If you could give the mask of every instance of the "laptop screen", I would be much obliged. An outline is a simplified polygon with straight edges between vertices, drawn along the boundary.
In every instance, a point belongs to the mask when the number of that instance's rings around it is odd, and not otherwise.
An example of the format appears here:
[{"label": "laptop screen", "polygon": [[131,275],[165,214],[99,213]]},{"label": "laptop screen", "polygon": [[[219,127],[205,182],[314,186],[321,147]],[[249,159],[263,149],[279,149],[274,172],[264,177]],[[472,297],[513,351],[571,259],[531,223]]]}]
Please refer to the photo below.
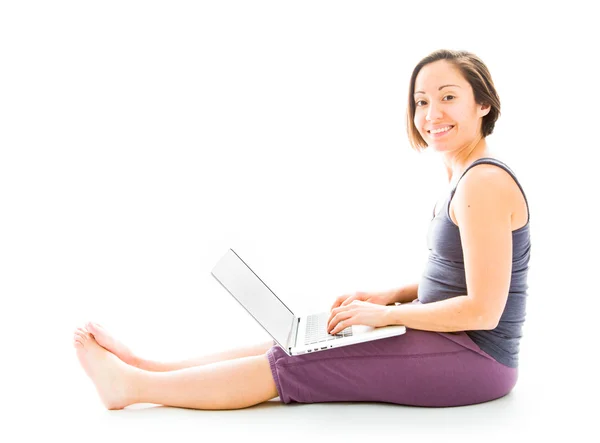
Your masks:
[{"label": "laptop screen", "polygon": [[229,249],[212,270],[212,274],[227,290],[279,344],[285,347],[288,346],[288,339],[295,316],[267,286],[243,261],[233,250]]}]

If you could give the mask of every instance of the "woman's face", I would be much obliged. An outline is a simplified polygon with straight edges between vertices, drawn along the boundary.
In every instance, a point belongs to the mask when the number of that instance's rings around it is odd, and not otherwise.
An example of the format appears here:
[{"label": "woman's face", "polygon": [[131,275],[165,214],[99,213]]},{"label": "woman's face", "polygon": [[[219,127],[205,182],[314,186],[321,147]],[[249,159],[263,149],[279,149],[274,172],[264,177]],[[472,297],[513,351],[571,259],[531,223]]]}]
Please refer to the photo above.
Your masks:
[{"label": "woman's face", "polygon": [[460,71],[450,63],[444,60],[440,60],[426,65],[420,70],[415,82],[415,108],[414,123],[421,136],[429,146],[440,152],[460,150],[480,138],[480,131],[482,119],[490,110],[489,106],[479,105],[475,102],[473,91],[470,85],[463,77]]}]

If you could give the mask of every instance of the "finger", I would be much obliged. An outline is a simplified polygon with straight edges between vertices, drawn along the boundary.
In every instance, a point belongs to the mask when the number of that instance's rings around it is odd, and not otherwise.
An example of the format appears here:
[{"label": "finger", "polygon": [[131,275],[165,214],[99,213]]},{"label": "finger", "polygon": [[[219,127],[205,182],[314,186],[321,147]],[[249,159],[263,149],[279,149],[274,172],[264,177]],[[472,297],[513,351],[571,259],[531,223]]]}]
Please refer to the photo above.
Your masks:
[{"label": "finger", "polygon": [[353,321],[351,317],[346,317],[348,318],[340,319],[337,323],[337,324],[332,330],[330,334],[334,335],[342,331],[352,324]]},{"label": "finger", "polygon": [[340,306],[340,307],[333,309],[331,312],[327,322],[327,330],[329,330],[332,325],[333,320],[337,314],[338,315],[340,312],[344,312],[348,308],[344,306]]},{"label": "finger", "polygon": [[330,310],[332,310],[340,306],[343,302],[348,296],[349,295],[343,295],[337,297]]},{"label": "finger", "polygon": [[336,314],[337,313],[332,311],[334,310],[332,310],[326,324],[327,326],[327,331],[331,330],[330,329],[330,326],[332,321]]},{"label": "finger", "polygon": [[337,312],[333,312],[332,310],[332,314],[330,316],[328,320],[326,329],[328,333],[332,333],[330,332],[337,323],[335,319]]},{"label": "finger", "polygon": [[329,324],[333,318],[339,311],[339,307],[335,307],[331,309],[327,322],[327,325],[329,325]]},{"label": "finger", "polygon": [[337,323],[329,332],[329,334],[334,335],[337,333],[337,327],[339,323],[343,323],[343,321],[341,321]]},{"label": "finger", "polygon": [[347,298],[342,304],[342,306],[345,306],[351,303],[358,298],[356,297],[358,296],[354,295],[352,296]]},{"label": "finger", "polygon": [[[343,329],[342,327],[340,330],[340,322],[346,322],[351,316],[351,314],[347,312],[340,312],[335,315],[331,322],[331,324],[328,328],[328,332],[331,334],[334,334],[338,332]],[[347,327],[348,326],[344,326],[344,328]]]},{"label": "finger", "polygon": [[330,333],[332,335],[334,335],[338,333],[342,328],[344,324],[344,320],[340,320],[335,327],[334,327]]}]

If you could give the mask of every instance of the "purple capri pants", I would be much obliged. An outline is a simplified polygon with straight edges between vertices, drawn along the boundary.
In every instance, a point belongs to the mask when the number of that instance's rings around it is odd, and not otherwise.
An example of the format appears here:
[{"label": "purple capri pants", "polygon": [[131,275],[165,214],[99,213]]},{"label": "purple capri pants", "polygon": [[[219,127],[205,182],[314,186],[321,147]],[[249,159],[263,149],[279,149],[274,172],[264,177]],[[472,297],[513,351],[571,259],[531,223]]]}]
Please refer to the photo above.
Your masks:
[{"label": "purple capri pants", "polygon": [[276,344],[268,351],[267,355],[280,399],[283,403],[352,402],[383,402],[404,405],[432,407],[462,406],[490,401],[507,395],[517,382],[517,369],[503,365],[481,350],[464,332],[444,333],[407,329],[406,333],[402,335],[319,352],[290,357]]}]

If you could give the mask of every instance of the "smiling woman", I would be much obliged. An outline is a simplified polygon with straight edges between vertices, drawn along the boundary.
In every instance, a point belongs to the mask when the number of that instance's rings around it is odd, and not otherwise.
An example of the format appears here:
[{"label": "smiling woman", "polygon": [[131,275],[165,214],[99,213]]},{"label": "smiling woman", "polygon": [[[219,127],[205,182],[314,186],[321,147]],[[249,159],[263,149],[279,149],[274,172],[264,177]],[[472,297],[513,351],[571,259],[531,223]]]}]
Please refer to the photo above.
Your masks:
[{"label": "smiling woman", "polygon": [[477,56],[468,52],[439,50],[422,59],[414,69],[410,82],[407,123],[410,143],[416,150],[433,149],[445,164],[451,189],[439,213],[434,213],[429,232],[429,259],[419,283],[380,293],[357,293],[338,297],[333,304],[326,331],[333,334],[356,325],[379,326],[397,324],[407,326],[403,335],[291,357],[272,342],[174,363],[162,363],[141,358],[97,324],[89,323],[75,331],[74,343],[81,365],[94,383],[106,408],[117,409],[141,402],[200,409],[235,409],[251,406],[279,396],[282,403],[301,402],[370,401],[433,407],[466,405],[489,401],[507,395],[516,384],[521,330],[524,321],[530,248],[528,203],[514,173],[503,163],[491,156],[486,141],[500,113],[500,102],[487,68]]},{"label": "smiling woman", "polygon": [[[500,115],[500,100],[488,69],[482,61],[473,54],[457,51],[441,50],[433,53],[421,60],[414,69],[411,77],[408,97],[407,116],[407,128],[409,140],[415,150],[425,149],[429,144],[450,132],[442,131],[439,138],[434,136],[439,131],[449,127],[454,128],[459,120],[462,124],[460,128],[465,140],[478,135],[484,138],[492,134],[497,120]],[[437,121],[442,114],[449,121],[443,122]],[[477,108],[479,112],[477,117],[472,114]]]}]

